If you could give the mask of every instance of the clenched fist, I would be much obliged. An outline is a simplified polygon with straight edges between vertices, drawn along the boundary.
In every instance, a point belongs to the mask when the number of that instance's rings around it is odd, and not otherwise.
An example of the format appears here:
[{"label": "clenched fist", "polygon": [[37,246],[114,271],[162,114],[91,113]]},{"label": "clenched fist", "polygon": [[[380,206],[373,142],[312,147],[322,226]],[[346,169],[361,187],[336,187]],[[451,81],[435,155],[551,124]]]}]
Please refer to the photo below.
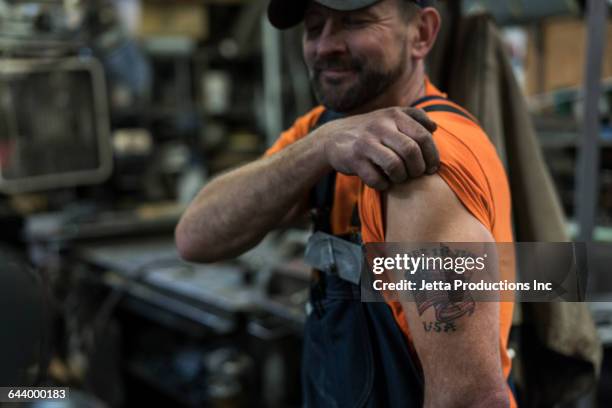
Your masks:
[{"label": "clenched fist", "polygon": [[411,178],[417,178],[426,173],[433,174],[439,167],[439,156],[431,134],[437,127],[421,109],[392,107],[354,116],[327,123],[315,131],[323,134],[324,150],[329,163],[336,171],[349,175],[357,175],[369,186],[378,190],[386,190],[393,184],[401,183]]}]

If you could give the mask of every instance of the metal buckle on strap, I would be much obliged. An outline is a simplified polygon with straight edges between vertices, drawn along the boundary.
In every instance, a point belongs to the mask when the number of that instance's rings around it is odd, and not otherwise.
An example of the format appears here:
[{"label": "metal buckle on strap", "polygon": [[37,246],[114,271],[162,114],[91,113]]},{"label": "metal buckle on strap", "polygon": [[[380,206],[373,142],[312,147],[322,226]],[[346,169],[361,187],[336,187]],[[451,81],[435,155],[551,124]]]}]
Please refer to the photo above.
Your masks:
[{"label": "metal buckle on strap", "polygon": [[364,261],[363,254],[361,246],[320,231],[314,233],[309,239],[307,244],[304,258],[306,263],[316,269],[326,273],[336,275],[345,280],[356,285],[359,284]]}]

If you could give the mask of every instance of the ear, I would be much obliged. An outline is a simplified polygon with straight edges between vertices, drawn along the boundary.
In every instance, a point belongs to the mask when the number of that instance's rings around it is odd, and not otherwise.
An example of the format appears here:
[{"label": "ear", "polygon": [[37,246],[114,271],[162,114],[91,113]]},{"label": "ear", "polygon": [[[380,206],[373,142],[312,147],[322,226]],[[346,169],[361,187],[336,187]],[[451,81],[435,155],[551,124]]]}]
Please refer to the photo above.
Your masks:
[{"label": "ear", "polygon": [[412,48],[412,57],[416,59],[424,59],[427,55],[433,46],[437,37],[440,28],[441,20],[440,15],[436,9],[432,7],[426,7],[420,11],[419,15],[415,19],[414,23],[416,26],[417,33]]}]

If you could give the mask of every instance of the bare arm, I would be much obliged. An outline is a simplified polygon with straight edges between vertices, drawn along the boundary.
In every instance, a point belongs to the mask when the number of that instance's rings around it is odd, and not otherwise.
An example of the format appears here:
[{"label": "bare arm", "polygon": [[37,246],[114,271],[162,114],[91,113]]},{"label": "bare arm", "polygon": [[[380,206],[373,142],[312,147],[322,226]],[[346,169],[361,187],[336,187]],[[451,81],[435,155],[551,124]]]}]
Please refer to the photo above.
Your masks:
[{"label": "bare arm", "polygon": [[[499,304],[495,302],[475,302],[470,307],[470,313],[460,314],[451,320],[440,321],[433,307],[421,307],[420,314],[416,302],[402,302],[413,337],[416,350],[424,371],[425,381],[425,408],[450,407],[509,407],[507,390],[503,376],[499,351]],[[387,242],[493,242],[493,238],[487,229],[467,211],[442,179],[436,175],[417,179],[391,189],[387,197]],[[437,325],[441,330],[431,329]]]},{"label": "bare arm", "polygon": [[183,258],[193,261],[206,262],[238,255],[256,244],[272,229],[278,226],[296,204],[302,201],[304,193],[330,168],[323,153],[321,144],[316,143],[316,135],[312,134],[306,138],[296,142],[277,154],[253,162],[229,172],[213,180],[201,190],[183,216],[176,230],[177,246]]},{"label": "bare arm", "polygon": [[434,172],[438,164],[438,155],[430,133],[436,127],[421,110],[390,108],[330,122],[278,153],[241,167],[217,178],[204,187],[191,204],[177,226],[175,236],[178,249],[182,257],[190,261],[209,262],[233,257],[253,247],[271,230],[279,226],[280,222],[298,213],[305,194],[328,170],[335,169],[341,173],[359,175],[367,185],[384,190],[392,183],[405,181],[409,177],[418,177],[426,171]]}]

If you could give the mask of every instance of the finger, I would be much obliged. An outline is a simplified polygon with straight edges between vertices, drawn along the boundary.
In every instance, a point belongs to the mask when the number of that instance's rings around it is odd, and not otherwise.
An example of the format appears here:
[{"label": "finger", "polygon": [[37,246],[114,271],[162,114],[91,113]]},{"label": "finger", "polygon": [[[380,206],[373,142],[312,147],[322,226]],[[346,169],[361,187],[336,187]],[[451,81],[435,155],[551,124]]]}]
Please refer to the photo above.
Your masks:
[{"label": "finger", "polygon": [[374,163],[364,160],[362,164],[358,167],[357,174],[365,184],[377,190],[382,191],[387,190],[391,184],[389,180],[385,177],[383,173]]},{"label": "finger", "polygon": [[426,170],[426,163],[421,151],[421,147],[413,139],[398,131],[390,131],[388,132],[382,133],[382,143],[394,151],[394,152],[402,161],[403,166],[405,167],[407,176],[413,178],[421,176]]},{"label": "finger", "polygon": [[417,108],[408,107],[403,109],[406,114],[421,124],[424,128],[433,133],[437,128],[437,124],[431,120],[423,109]]},{"label": "finger", "polygon": [[[388,178],[392,182],[396,184],[404,182],[408,179],[408,170],[402,157],[391,148],[379,142],[372,145],[368,151],[367,156]],[[399,136],[399,133],[398,136],[406,139],[405,136]]]},{"label": "finger", "polygon": [[427,165],[425,159],[424,159],[422,150],[418,144],[414,140],[406,138],[404,135],[398,132],[398,136],[399,135],[405,138],[408,143],[409,147],[404,155],[405,155],[404,162],[407,169],[408,175],[412,178],[417,178],[421,176],[425,173],[427,169]]},{"label": "finger", "polygon": [[401,115],[396,118],[396,124],[398,131],[406,135],[411,139],[418,144],[419,147],[426,166],[426,171],[431,174],[435,173],[439,167],[439,153],[430,132],[414,120],[406,115]]}]

